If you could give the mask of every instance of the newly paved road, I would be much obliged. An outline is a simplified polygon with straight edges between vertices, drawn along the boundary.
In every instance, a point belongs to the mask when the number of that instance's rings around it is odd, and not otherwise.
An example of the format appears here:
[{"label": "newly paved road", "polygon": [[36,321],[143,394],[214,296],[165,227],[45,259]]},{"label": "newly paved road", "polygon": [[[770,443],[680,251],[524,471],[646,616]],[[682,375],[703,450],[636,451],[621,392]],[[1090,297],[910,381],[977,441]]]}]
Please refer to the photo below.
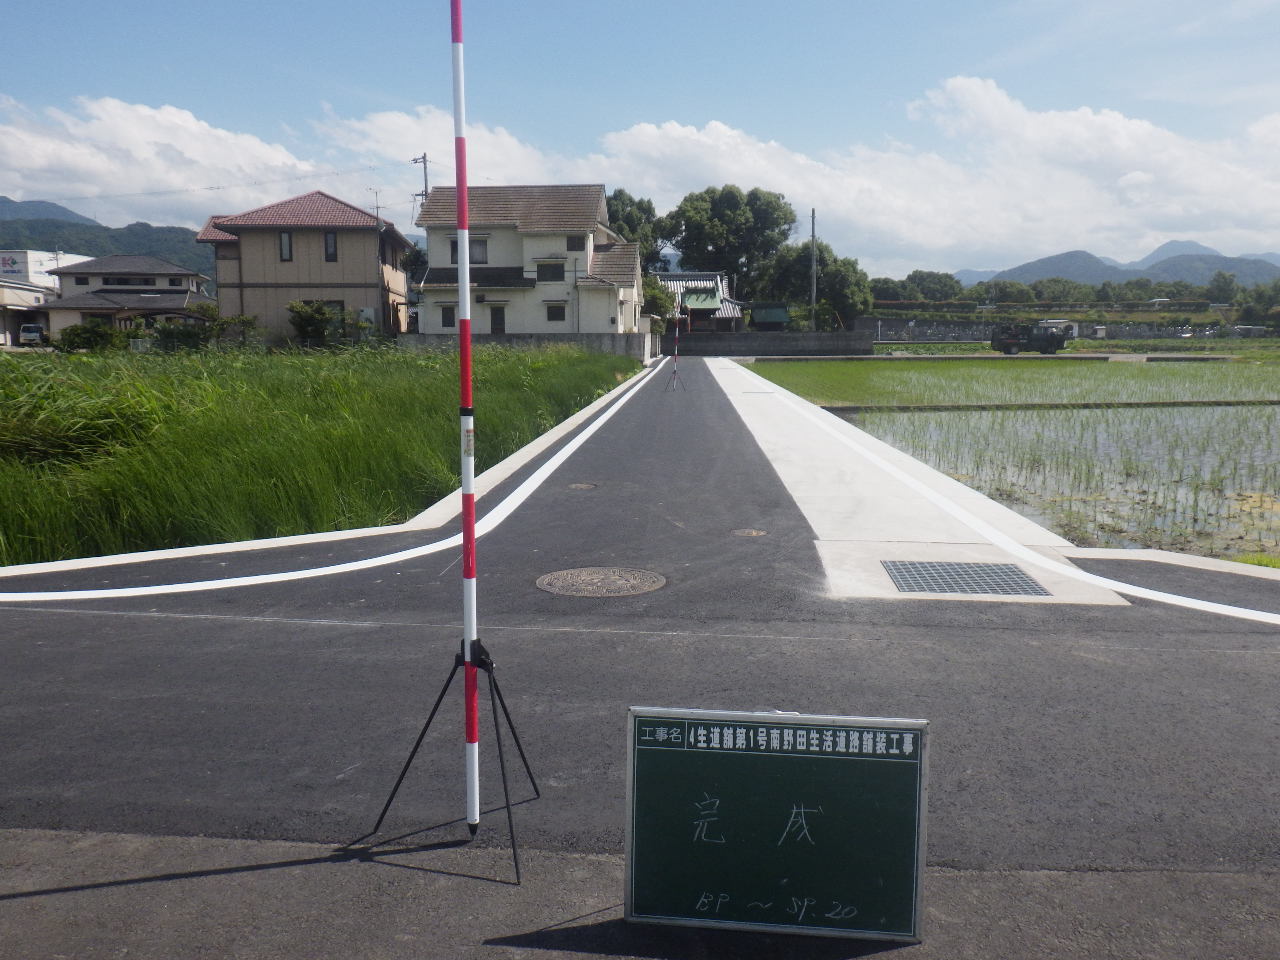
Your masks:
[{"label": "newly paved road", "polygon": [[[0,957],[161,957],[845,957],[893,949],[908,957],[1272,957],[1280,955],[1279,627],[1280,579],[1077,549],[810,408],[723,360],[660,366],[592,436],[479,542],[479,622],[543,796],[514,808],[526,883],[513,887],[503,812],[488,812],[476,842],[463,846],[458,700],[447,703],[381,834],[402,839],[400,852],[354,862],[331,852],[369,829],[454,658],[461,626],[457,550],[442,550],[351,572],[197,592],[68,599],[58,593],[265,575],[381,556],[453,536],[449,505],[412,530],[275,547],[0,576],[0,591],[41,597],[0,606]],[[924,943],[910,947],[623,925],[621,917],[626,707],[635,704],[928,718],[932,735]],[[1053,593],[1045,599],[900,594],[883,575],[882,559],[1018,562]],[[667,586],[635,597],[587,598],[551,595],[534,582],[548,572],[603,565],[659,572]],[[1117,592],[1029,562],[1019,549],[1127,584],[1264,613],[1252,620]],[[604,405],[481,497],[482,517],[611,405]],[[492,740],[485,740],[485,804],[501,800]],[[517,774],[516,798],[532,795]]]}]

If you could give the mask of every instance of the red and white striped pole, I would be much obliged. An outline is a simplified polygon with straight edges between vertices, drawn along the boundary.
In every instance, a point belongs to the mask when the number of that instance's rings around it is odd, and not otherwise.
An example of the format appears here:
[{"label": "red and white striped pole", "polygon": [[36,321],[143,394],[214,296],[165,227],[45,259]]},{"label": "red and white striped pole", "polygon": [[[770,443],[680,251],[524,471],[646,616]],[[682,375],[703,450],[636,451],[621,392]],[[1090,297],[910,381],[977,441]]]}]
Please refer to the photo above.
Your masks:
[{"label": "red and white striped pole", "polygon": [[474,412],[472,394],[472,367],[469,222],[465,128],[465,102],[461,0],[451,0],[452,57],[455,143],[458,289],[458,324],[460,376],[461,479],[462,513],[463,640],[465,717],[465,761],[467,788],[466,818],[472,836],[477,832],[480,816],[479,789],[479,737],[478,670],[475,660],[477,633],[474,467]]}]

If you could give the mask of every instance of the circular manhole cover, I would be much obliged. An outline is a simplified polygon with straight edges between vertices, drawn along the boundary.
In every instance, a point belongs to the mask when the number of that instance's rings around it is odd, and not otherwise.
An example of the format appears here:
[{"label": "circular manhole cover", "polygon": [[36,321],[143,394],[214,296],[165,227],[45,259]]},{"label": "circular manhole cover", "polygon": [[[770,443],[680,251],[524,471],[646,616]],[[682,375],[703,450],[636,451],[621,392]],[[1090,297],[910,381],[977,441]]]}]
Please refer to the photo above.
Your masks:
[{"label": "circular manhole cover", "polygon": [[736,529],[732,531],[733,535],[743,537],[758,537],[767,535],[766,531],[752,528],[744,528],[742,529]]},{"label": "circular manhole cover", "polygon": [[612,567],[589,567],[558,571],[541,576],[535,583],[540,589],[557,595],[588,597],[617,597],[637,595],[655,590],[665,585],[666,581],[662,575],[644,569]]}]

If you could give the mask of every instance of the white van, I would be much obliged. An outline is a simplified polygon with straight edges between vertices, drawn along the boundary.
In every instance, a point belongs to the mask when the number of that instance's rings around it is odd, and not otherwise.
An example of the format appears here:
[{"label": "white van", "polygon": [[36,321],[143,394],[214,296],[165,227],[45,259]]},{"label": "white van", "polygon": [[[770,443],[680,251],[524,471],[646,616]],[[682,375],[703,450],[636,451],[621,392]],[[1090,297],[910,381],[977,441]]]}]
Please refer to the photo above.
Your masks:
[{"label": "white van", "polygon": [[48,338],[42,325],[37,323],[25,323],[20,326],[18,338],[18,346],[40,346],[45,344]]}]

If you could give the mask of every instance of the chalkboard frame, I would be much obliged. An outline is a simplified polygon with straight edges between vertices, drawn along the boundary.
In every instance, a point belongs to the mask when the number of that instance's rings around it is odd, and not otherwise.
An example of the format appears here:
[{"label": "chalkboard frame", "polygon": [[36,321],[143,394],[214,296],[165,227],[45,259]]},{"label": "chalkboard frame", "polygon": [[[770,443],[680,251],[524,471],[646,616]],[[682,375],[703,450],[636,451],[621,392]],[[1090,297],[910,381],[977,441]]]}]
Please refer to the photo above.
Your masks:
[{"label": "chalkboard frame", "polygon": [[[627,718],[627,762],[625,844],[624,919],[630,922],[762,932],[918,943],[921,938],[922,897],[926,846],[926,816],[928,804],[928,761],[929,741],[928,720],[792,713],[781,711],[732,711],[695,708],[671,708],[631,706]],[[830,926],[806,924],[799,922],[746,922],[695,916],[640,914],[635,910],[636,814],[636,771],[638,755],[636,732],[638,718],[717,723],[789,725],[823,728],[851,728],[908,731],[917,734],[918,756],[914,819],[914,878],[909,928],[901,931],[865,929],[834,929]]]}]

